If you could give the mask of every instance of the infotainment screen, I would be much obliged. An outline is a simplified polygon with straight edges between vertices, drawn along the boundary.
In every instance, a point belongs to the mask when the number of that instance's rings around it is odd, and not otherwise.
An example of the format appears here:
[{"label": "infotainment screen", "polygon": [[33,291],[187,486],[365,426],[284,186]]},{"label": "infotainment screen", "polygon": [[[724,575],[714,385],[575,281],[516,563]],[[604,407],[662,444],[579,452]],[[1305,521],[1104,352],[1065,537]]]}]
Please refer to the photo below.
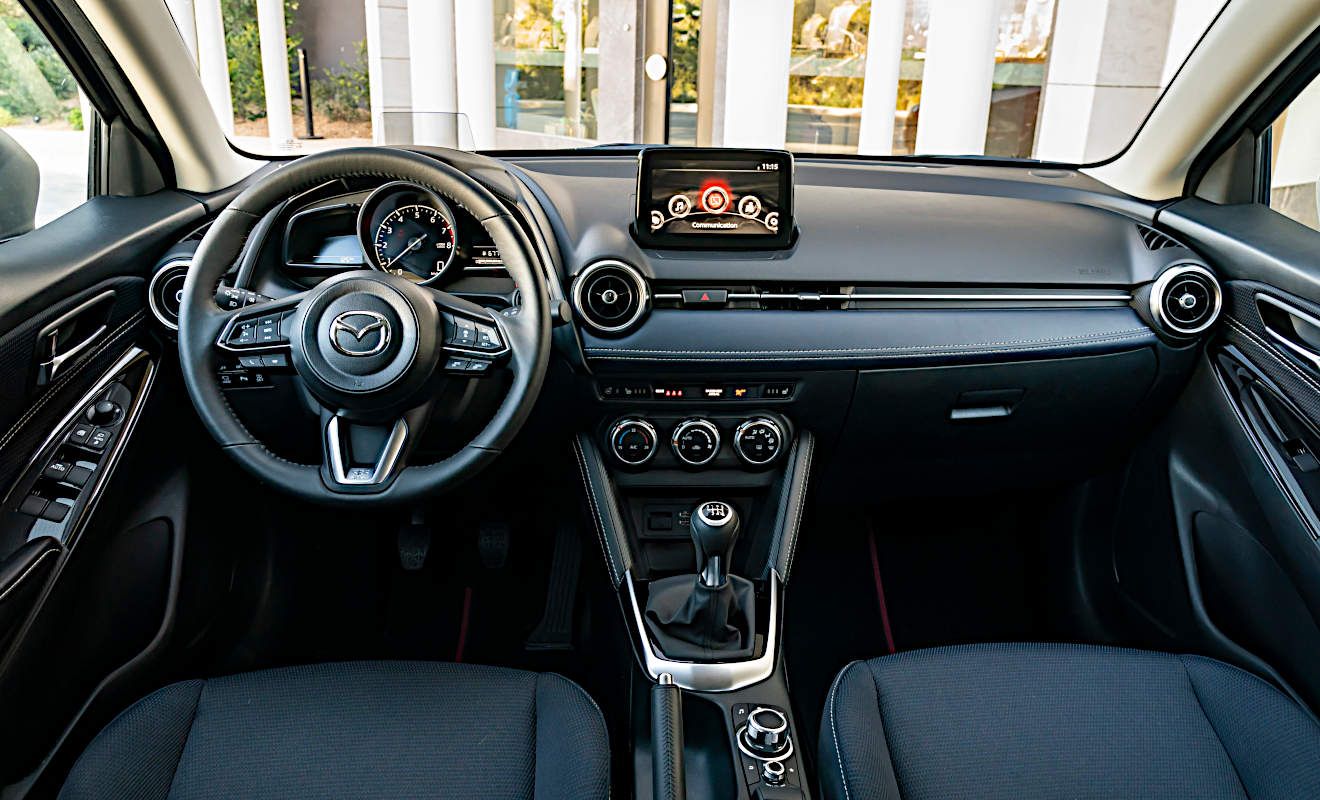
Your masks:
[{"label": "infotainment screen", "polygon": [[713,249],[772,249],[790,246],[793,232],[792,203],[792,155],[785,151],[700,148],[649,148],[640,153],[637,220],[634,228],[638,239],[644,246]]}]

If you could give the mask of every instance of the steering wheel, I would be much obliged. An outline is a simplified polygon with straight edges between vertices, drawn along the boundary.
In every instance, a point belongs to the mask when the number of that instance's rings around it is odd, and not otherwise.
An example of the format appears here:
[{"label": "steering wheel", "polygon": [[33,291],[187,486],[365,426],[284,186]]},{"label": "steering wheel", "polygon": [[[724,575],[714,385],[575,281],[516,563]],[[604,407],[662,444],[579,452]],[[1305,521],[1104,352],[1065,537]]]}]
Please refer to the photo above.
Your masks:
[{"label": "steering wheel", "polygon": [[[184,382],[203,423],[225,451],[259,480],[312,502],[338,504],[406,503],[449,489],[478,472],[507,447],[530,413],[546,374],[550,348],[550,312],[545,277],[524,234],[502,204],[488,190],[450,165],[407,150],[363,147],[311,155],[285,165],[248,187],[219,215],[198,248],[182,290],[178,342]],[[467,209],[489,233],[520,293],[521,304],[498,314],[459,297],[377,270],[355,270],[337,275],[302,293],[234,310],[222,310],[215,302],[216,287],[238,257],[256,222],[281,202],[334,179],[410,180]],[[296,464],[279,456],[249,432],[226,402],[218,373],[221,363],[242,356],[273,357],[284,355],[319,410],[323,457],[319,465]],[[477,380],[504,369],[511,373],[508,392],[496,412],[470,443],[438,463],[414,464],[408,460],[428,421],[440,380]]]}]

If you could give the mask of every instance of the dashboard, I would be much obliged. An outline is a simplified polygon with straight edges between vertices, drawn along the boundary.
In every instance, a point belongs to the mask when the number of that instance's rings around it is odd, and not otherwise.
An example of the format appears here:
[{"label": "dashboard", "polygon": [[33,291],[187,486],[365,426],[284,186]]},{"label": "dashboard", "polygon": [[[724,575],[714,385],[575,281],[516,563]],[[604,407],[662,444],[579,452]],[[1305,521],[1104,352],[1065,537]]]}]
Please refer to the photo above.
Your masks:
[{"label": "dashboard", "polygon": [[[1038,166],[883,162],[841,158],[793,158],[771,151],[656,150],[518,154],[498,159],[444,150],[432,153],[490,188],[517,220],[545,271],[556,319],[552,344],[559,367],[542,396],[554,428],[593,429],[629,481],[644,484],[649,474],[748,468],[738,430],[751,420],[774,419],[782,430],[806,429],[839,454],[833,465],[868,464],[868,470],[841,469],[824,479],[837,491],[866,490],[880,478],[896,494],[955,480],[983,487],[1055,482],[1088,471],[1174,398],[1223,302],[1220,283],[1195,252],[1149,226],[1152,211],[1076,171]],[[350,269],[384,269],[500,311],[518,304],[518,291],[481,224],[463,207],[420,186],[379,179],[325,185],[293,199],[264,219],[231,279],[259,296],[282,297]],[[714,453],[707,462],[683,457],[682,448],[705,432]],[[281,375],[243,377],[237,370],[235,387],[280,385]],[[739,229],[696,227],[698,221],[729,223]]]}]

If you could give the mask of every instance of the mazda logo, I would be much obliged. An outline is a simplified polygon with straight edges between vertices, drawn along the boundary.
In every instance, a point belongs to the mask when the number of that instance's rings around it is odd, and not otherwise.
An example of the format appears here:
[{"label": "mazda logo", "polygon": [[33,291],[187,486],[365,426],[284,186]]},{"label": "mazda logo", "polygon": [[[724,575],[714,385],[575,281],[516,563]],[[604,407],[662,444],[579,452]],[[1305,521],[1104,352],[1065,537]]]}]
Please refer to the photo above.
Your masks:
[{"label": "mazda logo", "polygon": [[347,357],[369,357],[383,352],[388,346],[391,340],[391,327],[388,320],[380,313],[362,310],[345,312],[339,315],[333,320],[330,329],[330,341],[335,350]]}]

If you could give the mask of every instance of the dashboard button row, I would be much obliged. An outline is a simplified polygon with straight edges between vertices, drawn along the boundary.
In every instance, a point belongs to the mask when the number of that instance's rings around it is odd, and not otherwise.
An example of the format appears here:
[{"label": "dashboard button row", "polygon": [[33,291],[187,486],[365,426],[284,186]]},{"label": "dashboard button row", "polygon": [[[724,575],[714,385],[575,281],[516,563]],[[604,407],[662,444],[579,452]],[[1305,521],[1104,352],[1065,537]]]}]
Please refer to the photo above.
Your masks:
[{"label": "dashboard button row", "polygon": [[645,383],[628,381],[601,381],[597,386],[599,397],[604,400],[685,400],[732,401],[764,399],[775,400],[791,400],[795,393],[795,384],[790,382],[739,384],[702,384],[698,385]]}]

